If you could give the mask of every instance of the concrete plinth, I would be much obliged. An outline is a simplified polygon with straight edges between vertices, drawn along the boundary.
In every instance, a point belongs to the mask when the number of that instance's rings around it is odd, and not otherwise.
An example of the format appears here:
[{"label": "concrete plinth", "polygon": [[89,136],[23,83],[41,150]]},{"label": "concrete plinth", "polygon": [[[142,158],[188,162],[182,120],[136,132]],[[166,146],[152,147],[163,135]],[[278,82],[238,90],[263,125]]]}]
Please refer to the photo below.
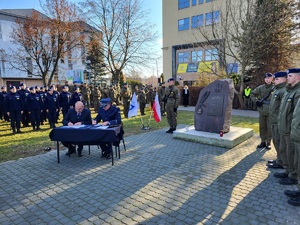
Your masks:
[{"label": "concrete plinth", "polygon": [[190,126],[182,129],[179,129],[173,132],[173,138],[180,139],[188,141],[196,142],[215,146],[229,148],[229,149],[234,147],[251,137],[254,135],[253,129],[247,128],[234,127],[230,126],[230,132],[227,133],[222,136],[224,137],[220,137],[220,134],[206,132],[200,131],[196,131],[194,126]]}]

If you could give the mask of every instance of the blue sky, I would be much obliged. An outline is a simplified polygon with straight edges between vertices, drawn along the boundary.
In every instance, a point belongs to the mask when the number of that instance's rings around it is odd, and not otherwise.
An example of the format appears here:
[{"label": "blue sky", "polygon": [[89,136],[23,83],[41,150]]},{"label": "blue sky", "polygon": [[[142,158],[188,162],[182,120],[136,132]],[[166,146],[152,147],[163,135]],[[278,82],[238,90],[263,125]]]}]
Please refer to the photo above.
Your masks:
[{"label": "blue sky", "polygon": [[[161,56],[162,54],[161,50],[162,42],[162,1],[160,0],[141,0],[144,4],[144,8],[148,10],[149,8],[150,12],[149,19],[154,24],[156,24],[156,29],[159,34],[160,37],[157,43],[157,54]],[[0,9],[2,9],[33,8],[39,10],[40,7],[39,0],[0,0]],[[162,57],[158,60],[157,65],[158,65],[156,69],[156,63],[154,63],[152,67],[148,68],[145,70],[143,72],[145,76],[149,76],[153,74],[153,72],[155,76],[157,73],[157,69],[158,69],[158,74],[162,74]],[[79,2],[83,0],[81,0],[72,0],[75,2]]]}]

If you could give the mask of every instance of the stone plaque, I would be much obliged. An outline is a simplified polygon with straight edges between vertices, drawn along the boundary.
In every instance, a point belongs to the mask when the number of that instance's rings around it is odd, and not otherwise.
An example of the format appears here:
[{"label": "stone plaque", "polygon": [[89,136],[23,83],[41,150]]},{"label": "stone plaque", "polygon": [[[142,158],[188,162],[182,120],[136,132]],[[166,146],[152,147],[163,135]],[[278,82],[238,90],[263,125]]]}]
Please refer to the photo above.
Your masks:
[{"label": "stone plaque", "polygon": [[234,94],[234,88],[233,83],[231,79],[224,79],[215,81],[206,87],[200,92],[194,114],[194,120],[195,130],[215,133],[219,133],[222,129],[224,133],[229,132],[231,119],[231,115],[232,105]]}]

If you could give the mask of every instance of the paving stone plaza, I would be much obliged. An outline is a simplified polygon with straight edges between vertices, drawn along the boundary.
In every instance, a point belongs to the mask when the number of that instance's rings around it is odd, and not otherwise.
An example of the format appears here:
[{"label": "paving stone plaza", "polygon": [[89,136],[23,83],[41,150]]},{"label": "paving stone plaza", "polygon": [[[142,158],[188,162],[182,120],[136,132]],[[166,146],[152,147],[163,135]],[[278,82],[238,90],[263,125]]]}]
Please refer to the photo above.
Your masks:
[{"label": "paving stone plaza", "polygon": [[139,224],[143,225],[158,224],[241,224],[300,224],[300,208],[292,206],[287,203],[288,198],[283,193],[287,188],[296,190],[296,186],[281,186],[272,174],[281,170],[272,170],[266,169],[266,160],[275,158],[275,151],[262,149],[257,151],[256,146],[260,141],[258,134],[232,149],[228,149],[173,139],[171,134],[165,134],[165,129],[153,131],[144,131],[137,135],[125,137],[127,152],[121,147],[121,159],[116,159],[113,167],[110,160],[100,158],[100,150],[93,146],[89,156],[87,147],[83,148],[84,157],[79,158],[74,155],[70,157],[65,156],[65,150],[61,152],[61,164],[57,163],[55,149],[42,155],[6,162],[0,164],[0,225],[41,224]]}]

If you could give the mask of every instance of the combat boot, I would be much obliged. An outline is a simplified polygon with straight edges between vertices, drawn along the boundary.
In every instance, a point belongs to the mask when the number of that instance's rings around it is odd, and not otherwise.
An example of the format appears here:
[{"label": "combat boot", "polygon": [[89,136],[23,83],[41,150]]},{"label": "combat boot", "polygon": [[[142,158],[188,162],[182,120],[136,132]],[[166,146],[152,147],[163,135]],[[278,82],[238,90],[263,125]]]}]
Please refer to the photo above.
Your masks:
[{"label": "combat boot", "polygon": [[165,132],[167,133],[173,133],[173,129],[172,128],[168,128],[170,129]]},{"label": "combat boot", "polygon": [[257,147],[258,148],[266,148],[267,146],[265,142],[261,142]]}]

